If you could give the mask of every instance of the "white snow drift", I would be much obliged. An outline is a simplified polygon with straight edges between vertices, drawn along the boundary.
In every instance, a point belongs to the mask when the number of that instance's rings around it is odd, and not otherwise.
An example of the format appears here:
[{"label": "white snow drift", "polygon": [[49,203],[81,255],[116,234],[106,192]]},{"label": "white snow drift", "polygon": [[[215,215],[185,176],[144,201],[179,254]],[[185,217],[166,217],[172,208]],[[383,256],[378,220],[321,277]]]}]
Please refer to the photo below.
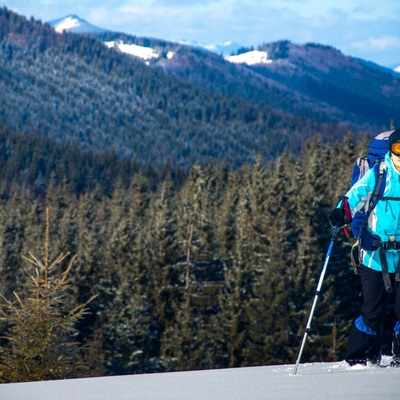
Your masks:
[{"label": "white snow drift", "polygon": [[400,368],[358,367],[349,368],[345,362],[329,363],[301,364],[296,375],[293,375],[294,366],[290,365],[213,370],[190,372],[164,373],[51,381],[0,385],[0,399],[5,400],[203,400],[339,400],[345,399],[358,400],[395,399],[399,397],[400,389]]}]

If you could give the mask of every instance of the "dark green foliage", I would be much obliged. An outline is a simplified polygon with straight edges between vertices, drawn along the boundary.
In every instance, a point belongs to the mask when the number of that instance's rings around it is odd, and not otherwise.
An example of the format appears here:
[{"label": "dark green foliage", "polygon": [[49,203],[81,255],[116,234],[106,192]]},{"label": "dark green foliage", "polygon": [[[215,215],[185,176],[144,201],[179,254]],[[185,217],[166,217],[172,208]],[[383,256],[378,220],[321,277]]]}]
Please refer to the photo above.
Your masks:
[{"label": "dark green foliage", "polygon": [[[4,160],[5,170],[11,171],[0,180],[0,211],[2,292],[8,299],[14,290],[23,300],[30,291],[27,278],[31,273],[19,255],[31,251],[44,257],[40,244],[44,209],[49,207],[54,219],[50,233],[55,247],[68,246],[78,256],[69,274],[69,303],[80,304],[95,294],[100,295],[87,306],[90,312],[78,321],[79,341],[90,349],[85,361],[92,374],[102,373],[119,374],[209,368],[219,368],[294,362],[305,326],[331,232],[326,216],[350,183],[350,171],[356,154],[362,153],[361,145],[355,146],[350,134],[344,142],[329,146],[317,141],[309,144],[297,158],[285,153],[267,167],[259,156],[253,165],[247,164],[238,170],[222,165],[193,166],[187,175],[181,174],[174,180],[167,171],[157,180],[153,174],[145,175],[137,169],[128,179],[118,165],[111,166],[116,173],[112,180],[102,181],[99,173],[79,191],[69,183],[81,176],[72,168],[60,168],[69,164],[69,157],[80,160],[80,151],[60,153],[60,159],[65,159],[56,175],[43,174],[40,191],[36,179],[19,179],[21,183],[8,181],[14,164],[26,150],[21,143]],[[358,287],[349,264],[349,240],[339,233],[313,323],[311,336],[304,352],[304,361],[341,359],[348,328],[359,309]],[[43,149],[35,147],[27,171],[36,171]],[[109,167],[101,157],[92,157],[92,167],[105,172]],[[4,138],[4,149],[12,136],[9,132]],[[57,309],[62,306],[58,303],[50,306]]]}]

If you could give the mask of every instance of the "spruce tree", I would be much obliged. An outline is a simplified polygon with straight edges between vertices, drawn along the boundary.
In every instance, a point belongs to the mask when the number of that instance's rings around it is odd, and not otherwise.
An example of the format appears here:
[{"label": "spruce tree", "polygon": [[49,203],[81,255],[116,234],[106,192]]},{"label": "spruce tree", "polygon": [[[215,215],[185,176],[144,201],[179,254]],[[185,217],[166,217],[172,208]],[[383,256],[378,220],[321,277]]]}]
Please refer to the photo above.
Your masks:
[{"label": "spruce tree", "polygon": [[[3,337],[6,343],[0,353],[0,381],[5,382],[16,382],[46,380],[79,377],[87,372],[82,360],[79,344],[74,339],[77,333],[75,326],[78,320],[84,315],[87,305],[91,300],[74,308],[66,307],[70,302],[68,299],[69,291],[68,275],[73,265],[75,257],[70,257],[69,253],[61,254],[51,261],[49,251],[49,228],[47,211],[45,253],[43,261],[31,253],[23,257],[34,269],[29,288],[29,293],[25,296],[21,296],[14,292],[15,301],[11,301],[3,298],[2,321],[7,330]],[[65,269],[60,272],[61,265],[69,258],[70,259]]]}]

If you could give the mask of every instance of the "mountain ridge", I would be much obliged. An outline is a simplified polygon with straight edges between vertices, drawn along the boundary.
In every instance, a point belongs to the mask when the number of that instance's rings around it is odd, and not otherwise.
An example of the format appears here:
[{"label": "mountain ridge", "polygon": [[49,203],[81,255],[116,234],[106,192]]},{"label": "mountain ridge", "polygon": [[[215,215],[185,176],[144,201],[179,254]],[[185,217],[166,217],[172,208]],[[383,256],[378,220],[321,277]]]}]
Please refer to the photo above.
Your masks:
[{"label": "mountain ridge", "polygon": [[[57,33],[47,24],[29,20],[3,8],[0,12],[0,65],[4,72],[0,78],[0,88],[6,101],[0,104],[2,123],[17,131],[46,136],[57,141],[78,145],[84,150],[115,152],[116,156],[130,159],[143,165],[161,169],[168,165],[172,168],[187,168],[195,163],[220,162],[224,159],[236,167],[255,161],[258,153],[266,160],[271,160],[283,151],[298,151],[308,139],[320,135],[327,140],[336,140],[347,133],[349,126],[345,124],[336,124],[327,118],[323,122],[275,109],[267,102],[262,103],[244,96],[233,86],[247,87],[242,76],[253,76],[253,72],[225,61],[223,57],[204,50],[147,38],[134,38],[121,34],[117,37],[146,46],[156,44],[164,56],[158,62],[165,63],[177,61],[180,74],[188,66],[187,73],[200,82],[193,82],[176,73],[173,64],[163,66],[156,63],[148,65],[139,59],[107,47],[103,42],[117,38],[113,33],[81,35],[74,33]],[[218,82],[211,75],[217,72],[213,65],[221,67],[221,79],[227,79],[228,85],[221,90]],[[202,77],[202,70],[208,63],[211,68]],[[175,50],[174,57],[167,59],[169,50]],[[262,91],[260,86],[260,93],[271,95],[272,91]],[[263,77],[261,87],[269,80]],[[193,62],[201,61],[197,68]]]},{"label": "mountain ridge", "polygon": [[[199,41],[190,41],[183,39],[175,39],[171,40],[163,39],[158,39],[168,42],[176,43],[204,49],[224,56],[230,56],[242,53],[246,50],[246,47],[239,44],[233,41],[229,40],[217,43],[207,43]],[[57,30],[58,26],[65,20],[75,19],[76,21],[75,25],[79,25],[79,33],[108,32],[117,32],[107,29],[98,27],[91,24],[89,22],[75,14],[69,14],[69,15],[48,22],[51,26]],[[366,64],[378,66],[384,70],[388,70],[397,74],[400,67],[400,65],[392,68],[385,67],[370,61],[359,58],[359,60],[365,62]],[[58,30],[75,31],[76,27],[70,27],[66,26]],[[254,46],[248,47],[248,52],[254,51]],[[320,45],[323,46],[334,48],[332,46],[326,45]],[[277,42],[287,42],[283,39]],[[136,36],[134,35],[127,34],[131,36]]]},{"label": "mountain ridge", "polygon": [[[242,82],[229,83],[229,88],[224,88],[224,82],[218,86],[208,77],[217,73],[229,78],[229,68],[209,53],[207,61],[202,57],[188,59],[188,50],[184,56],[181,50],[182,45],[160,39],[140,38],[130,35],[113,32],[105,32],[92,35],[124,52],[136,57],[144,58],[147,65],[160,66],[167,73],[200,87],[219,91],[226,95],[234,94],[251,101],[261,102],[280,111],[314,115],[316,119],[326,114],[337,122],[344,121],[357,124],[371,124],[375,130],[395,119],[400,109],[400,74],[370,62],[342,54],[339,50],[331,46],[312,43],[301,45],[284,40],[260,45],[256,48],[242,48],[233,56],[220,55],[224,60],[235,63],[253,72],[253,79],[249,82],[249,75],[244,73],[241,78]],[[379,77],[385,88],[377,87],[375,91],[369,90],[376,85],[376,71],[381,73]],[[388,72],[395,79],[389,83],[390,78],[383,78]],[[253,93],[249,94],[244,85],[250,85]],[[265,86],[268,81],[268,90],[277,92],[266,94]],[[386,93],[391,84],[395,85],[390,93]],[[232,92],[232,86],[239,86],[243,87]],[[188,74],[188,64],[193,66]],[[346,80],[352,75],[350,85]],[[360,83],[361,77],[366,83]],[[207,74],[206,80],[201,76]],[[197,54],[193,49],[193,57]],[[238,81],[236,73],[234,80]],[[355,76],[358,69],[360,74]],[[187,49],[193,48],[185,45]]]}]

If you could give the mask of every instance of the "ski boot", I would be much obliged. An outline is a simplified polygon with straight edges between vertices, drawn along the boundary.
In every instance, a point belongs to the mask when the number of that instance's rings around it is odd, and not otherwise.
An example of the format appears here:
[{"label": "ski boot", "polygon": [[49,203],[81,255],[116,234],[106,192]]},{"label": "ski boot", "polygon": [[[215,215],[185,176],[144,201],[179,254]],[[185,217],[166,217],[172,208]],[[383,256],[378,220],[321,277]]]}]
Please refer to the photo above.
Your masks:
[{"label": "ski boot", "polygon": [[393,357],[390,365],[393,367],[400,367],[400,321],[398,321],[395,326],[393,333],[392,349]]},{"label": "ski boot", "polygon": [[347,353],[344,360],[351,366],[357,365],[367,365],[370,363],[379,367],[381,360],[381,346],[382,330],[376,331],[373,330],[364,324],[361,315],[353,325],[349,336]]},{"label": "ski boot", "polygon": [[366,358],[362,358],[352,359],[346,358],[345,360],[349,365],[351,367],[357,365],[361,365],[366,366],[367,364],[367,360]]},{"label": "ski boot", "polygon": [[398,356],[394,356],[392,359],[392,360],[390,364],[391,367],[395,367],[400,368],[400,357]]}]

